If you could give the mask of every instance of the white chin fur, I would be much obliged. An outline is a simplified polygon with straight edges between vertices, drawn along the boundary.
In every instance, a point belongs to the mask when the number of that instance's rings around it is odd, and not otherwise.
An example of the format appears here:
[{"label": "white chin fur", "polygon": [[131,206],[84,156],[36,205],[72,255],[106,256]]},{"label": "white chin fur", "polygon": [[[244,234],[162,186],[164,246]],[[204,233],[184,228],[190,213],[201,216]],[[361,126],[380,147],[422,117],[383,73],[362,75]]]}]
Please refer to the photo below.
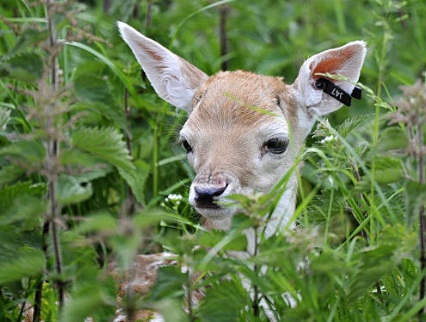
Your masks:
[{"label": "white chin fur", "polygon": [[211,220],[223,220],[229,218],[233,215],[234,215],[236,211],[236,207],[221,207],[217,209],[213,209],[205,208],[194,207],[198,213],[202,215],[204,217]]}]

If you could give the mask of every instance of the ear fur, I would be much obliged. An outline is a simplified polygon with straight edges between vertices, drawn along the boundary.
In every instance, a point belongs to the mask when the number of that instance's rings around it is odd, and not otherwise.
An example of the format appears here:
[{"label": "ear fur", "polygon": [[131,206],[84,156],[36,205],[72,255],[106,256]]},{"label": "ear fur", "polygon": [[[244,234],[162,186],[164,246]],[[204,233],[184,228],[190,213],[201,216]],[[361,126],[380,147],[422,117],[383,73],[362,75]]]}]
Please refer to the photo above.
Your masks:
[{"label": "ear fur", "polygon": [[343,104],[321,90],[316,90],[315,85],[316,81],[323,76],[317,75],[317,73],[327,73],[342,76],[348,79],[347,81],[330,79],[330,80],[348,93],[352,93],[356,82],[358,81],[366,53],[366,43],[363,41],[353,41],[341,47],[324,51],[306,60],[300,69],[298,77],[293,85],[298,92],[307,108],[310,115],[315,116],[324,115],[332,112],[340,108]]},{"label": "ear fur", "polygon": [[194,66],[151,39],[146,37],[128,25],[122,22],[117,22],[118,27],[122,37],[129,46],[139,63],[142,67],[155,90],[160,97],[171,104],[190,113],[192,108],[192,99],[199,86],[207,80],[208,76]]}]

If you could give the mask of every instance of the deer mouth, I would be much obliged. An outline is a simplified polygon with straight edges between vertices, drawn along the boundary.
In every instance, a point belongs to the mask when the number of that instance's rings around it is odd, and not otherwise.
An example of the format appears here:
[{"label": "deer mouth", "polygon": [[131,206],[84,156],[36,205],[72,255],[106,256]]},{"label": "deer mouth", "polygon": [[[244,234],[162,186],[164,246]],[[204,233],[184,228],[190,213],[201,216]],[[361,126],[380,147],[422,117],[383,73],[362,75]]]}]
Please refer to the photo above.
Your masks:
[{"label": "deer mouth", "polygon": [[208,203],[196,201],[195,208],[200,209],[208,209],[219,210],[223,208],[214,202]]},{"label": "deer mouth", "polygon": [[199,207],[195,205],[194,207],[197,212],[205,218],[207,219],[216,220],[220,221],[221,220],[232,217],[232,216],[235,212],[235,208],[233,207],[222,207],[218,205],[212,205],[201,207]]}]

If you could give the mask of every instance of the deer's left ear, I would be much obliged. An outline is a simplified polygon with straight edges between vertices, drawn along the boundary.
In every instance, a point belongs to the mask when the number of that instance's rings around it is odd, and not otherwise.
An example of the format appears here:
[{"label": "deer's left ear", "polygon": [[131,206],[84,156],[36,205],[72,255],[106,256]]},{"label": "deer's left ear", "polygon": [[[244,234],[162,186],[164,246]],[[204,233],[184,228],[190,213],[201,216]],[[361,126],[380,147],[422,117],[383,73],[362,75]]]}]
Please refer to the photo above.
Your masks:
[{"label": "deer's left ear", "polygon": [[329,79],[330,81],[350,95],[354,89],[354,85],[358,80],[365,57],[366,53],[366,43],[363,41],[355,41],[338,48],[327,50],[311,57],[305,61],[300,70],[297,78],[293,85],[304,103],[310,115],[316,116],[328,114],[340,108],[342,103],[316,86],[317,81],[325,76],[317,75],[327,73],[342,76],[348,81]]},{"label": "deer's left ear", "polygon": [[153,40],[143,35],[125,23],[118,22],[118,27],[123,38],[129,46],[143,69],[155,90],[160,97],[171,104],[190,113],[192,110],[192,99],[198,88],[202,84],[209,78],[199,69]]}]

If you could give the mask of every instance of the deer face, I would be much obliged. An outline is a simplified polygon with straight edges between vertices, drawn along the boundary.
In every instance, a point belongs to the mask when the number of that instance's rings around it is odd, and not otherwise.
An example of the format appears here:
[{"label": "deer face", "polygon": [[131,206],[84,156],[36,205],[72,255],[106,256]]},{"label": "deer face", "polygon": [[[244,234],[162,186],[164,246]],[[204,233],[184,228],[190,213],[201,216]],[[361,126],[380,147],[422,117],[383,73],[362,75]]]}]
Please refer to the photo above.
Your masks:
[{"label": "deer face", "polygon": [[278,78],[256,75],[251,73],[238,71],[239,72],[223,72],[211,77],[199,88],[194,96],[192,109],[187,121],[180,133],[180,141],[187,152],[189,161],[197,174],[190,188],[190,202],[201,215],[213,219],[223,219],[231,215],[235,209],[231,207],[223,207],[227,196],[237,193],[247,194],[255,192],[266,193],[292,165],[294,157],[290,148],[290,128],[296,123],[292,119],[294,111],[291,100],[290,89]]},{"label": "deer face", "polygon": [[[171,52],[156,42],[144,36],[128,25],[119,22],[119,28],[123,38],[129,45],[159,96],[171,104],[186,111],[189,116],[180,133],[180,142],[187,152],[189,162],[196,172],[196,176],[190,187],[189,201],[201,215],[210,220],[218,222],[227,221],[235,212],[236,208],[224,206],[229,195],[236,194],[267,193],[293,165],[296,157],[317,116],[324,115],[340,108],[342,104],[331,95],[325,93],[315,85],[322,74],[328,73],[345,76],[348,80],[332,82],[341,90],[351,93],[358,78],[365,55],[365,43],[361,41],[352,42],[342,47],[325,51],[310,58],[302,65],[297,80],[291,85],[287,85],[280,78],[258,75],[248,72],[221,72],[209,77],[197,68]],[[291,212],[295,202],[296,181],[294,177],[288,189],[291,193],[284,194],[280,202],[285,206],[286,212]],[[212,224],[212,227],[225,228],[220,224]]]}]

